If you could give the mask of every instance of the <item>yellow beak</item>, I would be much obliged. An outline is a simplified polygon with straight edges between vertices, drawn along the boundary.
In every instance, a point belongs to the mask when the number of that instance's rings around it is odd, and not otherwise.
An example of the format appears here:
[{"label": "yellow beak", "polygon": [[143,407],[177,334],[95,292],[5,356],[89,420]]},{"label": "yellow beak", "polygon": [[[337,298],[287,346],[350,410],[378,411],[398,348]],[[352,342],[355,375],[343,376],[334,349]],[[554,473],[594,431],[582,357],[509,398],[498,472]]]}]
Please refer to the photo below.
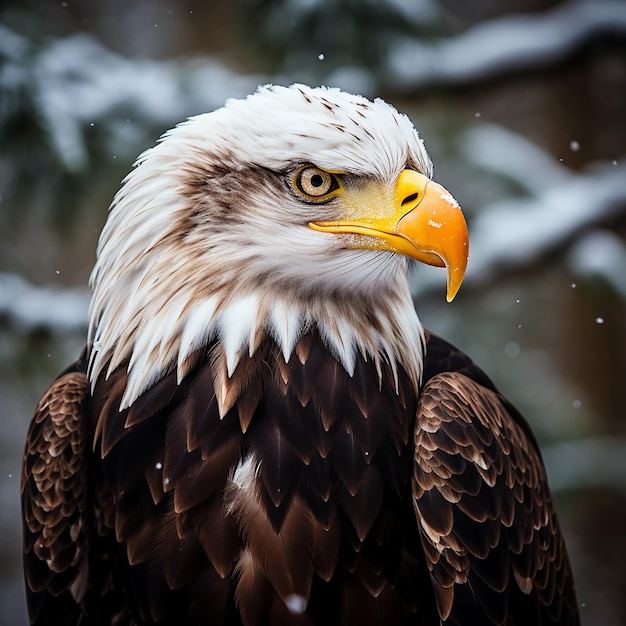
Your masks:
[{"label": "yellow beak", "polygon": [[[416,171],[406,169],[398,177],[393,193],[386,206],[380,207],[380,194],[375,200],[370,193],[346,189],[343,199],[351,209],[349,218],[345,220],[309,223],[310,228],[323,232],[352,234],[350,247],[391,251],[403,254],[430,265],[448,268],[447,301],[452,301],[460,287],[466,270],[469,248],[467,225],[458,203],[442,186]],[[360,195],[360,198],[349,198],[350,194]]]}]

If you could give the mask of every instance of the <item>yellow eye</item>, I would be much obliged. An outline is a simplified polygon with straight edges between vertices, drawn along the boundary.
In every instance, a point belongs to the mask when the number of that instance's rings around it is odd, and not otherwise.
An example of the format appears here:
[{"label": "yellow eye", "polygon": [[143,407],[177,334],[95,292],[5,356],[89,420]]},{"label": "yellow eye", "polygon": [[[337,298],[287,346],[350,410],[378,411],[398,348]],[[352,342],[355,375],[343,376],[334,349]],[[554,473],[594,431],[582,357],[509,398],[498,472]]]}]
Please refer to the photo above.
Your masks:
[{"label": "yellow eye", "polygon": [[315,200],[322,199],[340,188],[340,183],[336,175],[312,165],[308,165],[299,169],[294,176],[294,185],[297,191],[309,198]]}]

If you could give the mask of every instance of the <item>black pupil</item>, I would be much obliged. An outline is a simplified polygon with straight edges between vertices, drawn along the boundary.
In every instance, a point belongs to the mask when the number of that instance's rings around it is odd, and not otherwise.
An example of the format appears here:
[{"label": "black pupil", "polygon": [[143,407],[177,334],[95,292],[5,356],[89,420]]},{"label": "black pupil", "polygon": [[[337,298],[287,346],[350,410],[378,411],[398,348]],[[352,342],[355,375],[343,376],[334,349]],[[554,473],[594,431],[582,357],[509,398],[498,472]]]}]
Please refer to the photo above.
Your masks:
[{"label": "black pupil", "polygon": [[310,184],[314,187],[320,187],[323,185],[324,181],[323,177],[319,174],[315,174],[311,177],[310,182]]}]

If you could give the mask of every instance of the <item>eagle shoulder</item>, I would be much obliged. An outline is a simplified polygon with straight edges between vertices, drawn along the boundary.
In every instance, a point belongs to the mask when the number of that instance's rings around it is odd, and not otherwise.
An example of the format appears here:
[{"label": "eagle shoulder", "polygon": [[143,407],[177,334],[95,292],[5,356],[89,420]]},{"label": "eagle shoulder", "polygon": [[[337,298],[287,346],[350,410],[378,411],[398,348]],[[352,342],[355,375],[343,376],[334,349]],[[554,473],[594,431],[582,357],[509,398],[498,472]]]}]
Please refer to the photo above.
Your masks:
[{"label": "eagle shoulder", "polygon": [[92,405],[85,350],[78,360],[63,371],[44,393],[35,410],[28,429],[22,466],[21,491],[24,554],[23,563],[28,610],[31,625],[70,626],[97,623],[130,626],[134,623],[123,603],[120,591],[112,575],[112,563],[99,535],[101,525],[93,501],[93,481],[91,421]]},{"label": "eagle shoulder", "polygon": [[24,566],[27,596],[32,623],[37,623],[40,616],[46,616],[46,623],[62,623],[72,615],[79,617],[86,592],[89,573],[87,561],[88,510],[86,444],[86,413],[89,400],[89,382],[79,360],[63,372],[45,392],[35,410],[27,434],[21,482],[24,544]]},{"label": "eagle shoulder", "polygon": [[429,335],[424,384],[419,401],[414,441],[413,493],[419,529],[440,616],[445,623],[506,624],[579,624],[572,574],[539,448],[524,418],[497,390],[489,378],[465,355],[440,338]]}]

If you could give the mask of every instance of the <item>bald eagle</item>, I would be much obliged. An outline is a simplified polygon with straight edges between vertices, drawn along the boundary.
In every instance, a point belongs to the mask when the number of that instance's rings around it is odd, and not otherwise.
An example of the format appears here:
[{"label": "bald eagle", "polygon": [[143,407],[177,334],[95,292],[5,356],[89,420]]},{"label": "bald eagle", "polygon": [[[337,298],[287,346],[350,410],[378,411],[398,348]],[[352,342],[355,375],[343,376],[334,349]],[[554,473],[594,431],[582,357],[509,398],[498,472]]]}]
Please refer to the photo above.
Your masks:
[{"label": "bald eagle", "polygon": [[468,254],[467,227],[457,202],[431,178],[431,162],[411,121],[382,100],[371,101],[332,88],[262,87],[253,95],[182,123],[141,156],[114,199],[97,250],[87,348],[51,385],[37,406],[27,436],[22,479],[25,577],[30,624],[132,626],[149,625],[500,625],[577,624],[579,618],[571,570],[537,443],[525,420],[466,355],[422,327],[414,309],[407,277],[408,258],[447,268],[449,301],[461,286]]}]

